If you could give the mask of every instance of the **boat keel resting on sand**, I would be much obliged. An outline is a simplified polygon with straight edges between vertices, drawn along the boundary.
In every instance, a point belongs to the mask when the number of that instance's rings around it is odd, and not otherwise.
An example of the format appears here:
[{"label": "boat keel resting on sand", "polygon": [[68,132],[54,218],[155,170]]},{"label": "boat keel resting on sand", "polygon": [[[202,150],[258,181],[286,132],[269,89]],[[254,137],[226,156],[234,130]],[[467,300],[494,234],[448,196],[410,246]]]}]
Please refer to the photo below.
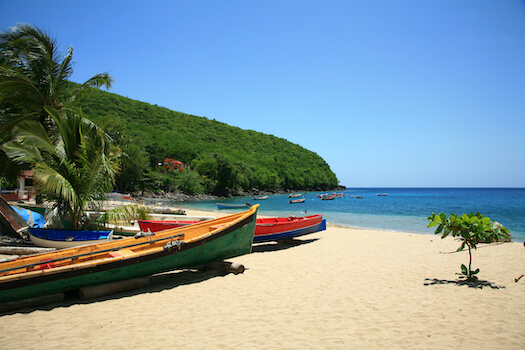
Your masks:
[{"label": "boat keel resting on sand", "polygon": [[133,238],[127,238],[99,244],[88,245],[24,257],[0,263],[0,303],[73,290],[87,286],[145,276],[174,269],[194,267],[250,253],[252,245],[258,205],[254,205],[246,211],[213,220],[179,228],[167,230],[154,234],[141,234]]}]

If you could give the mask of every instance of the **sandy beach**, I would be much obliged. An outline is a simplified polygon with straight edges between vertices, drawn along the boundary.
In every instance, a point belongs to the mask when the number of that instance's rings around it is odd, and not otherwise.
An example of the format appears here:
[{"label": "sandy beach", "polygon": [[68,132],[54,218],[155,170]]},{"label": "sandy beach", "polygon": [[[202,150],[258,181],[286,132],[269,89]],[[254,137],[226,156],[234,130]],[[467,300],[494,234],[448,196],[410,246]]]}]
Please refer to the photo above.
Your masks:
[{"label": "sandy beach", "polygon": [[[295,245],[268,243],[255,245],[251,254],[228,260],[242,264],[247,268],[241,275],[225,274],[215,271],[184,270],[153,277],[151,286],[137,290],[86,301],[71,297],[60,303],[15,311],[0,315],[0,349],[48,349],[65,348],[88,349],[107,348],[124,349],[364,349],[523,349],[525,342],[525,277],[515,282],[525,271],[525,248],[523,243],[510,243],[483,245],[473,253],[473,266],[481,269],[479,276],[483,283],[472,286],[459,284],[457,274],[462,263],[468,264],[468,252],[454,253],[460,243],[449,238],[443,240],[438,236],[354,229],[328,225],[327,230],[298,238]],[[211,215],[207,212],[188,210],[188,215]]]}]

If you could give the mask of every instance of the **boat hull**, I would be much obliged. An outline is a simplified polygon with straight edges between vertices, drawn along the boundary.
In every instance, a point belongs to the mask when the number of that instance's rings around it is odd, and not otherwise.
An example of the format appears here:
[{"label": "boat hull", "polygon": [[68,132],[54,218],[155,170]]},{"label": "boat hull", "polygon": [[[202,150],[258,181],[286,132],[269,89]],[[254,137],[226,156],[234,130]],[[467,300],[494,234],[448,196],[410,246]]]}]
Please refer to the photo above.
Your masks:
[{"label": "boat hull", "polygon": [[[296,217],[267,218],[256,220],[255,232],[253,242],[256,243],[263,242],[284,240],[312,233],[324,230],[326,230],[326,222],[321,215],[313,215],[311,216],[294,218]],[[160,221],[140,220],[139,223],[143,232],[156,232],[168,229],[195,224],[194,222],[188,221]]]},{"label": "boat hull", "polygon": [[85,231],[63,230],[29,228],[29,235],[30,239],[36,246],[61,249],[74,247],[84,245],[101,243],[113,240],[113,231]]},{"label": "boat hull", "polygon": [[[244,213],[230,215],[236,219],[230,222],[227,217],[197,224],[187,227],[164,231],[156,237],[129,238],[96,245],[96,249],[105,254],[103,258],[69,267],[56,267],[52,265],[62,259],[71,259],[90,254],[95,246],[85,246],[67,249],[51,253],[40,254],[3,263],[0,263],[0,302],[16,300],[73,290],[86,286],[146,276],[176,269],[195,267],[209,263],[250,253],[254,235],[257,205]],[[149,247],[155,243],[162,245],[144,251],[139,255],[125,255],[132,247],[145,245]],[[8,271],[21,265],[36,262],[38,269],[19,273],[12,273]],[[186,230],[202,230],[210,228],[210,232],[190,239],[181,239]],[[168,242],[178,243],[168,248]]]},{"label": "boat hull", "polygon": [[245,209],[250,206],[247,204],[230,204],[220,203],[216,203],[219,210],[220,209]]},{"label": "boat hull", "polygon": [[265,219],[257,219],[256,228],[254,238],[254,243],[285,240],[320,231],[326,230],[326,220],[322,218],[322,215],[316,215],[283,222],[276,222],[272,223],[271,220],[279,221],[287,218]]},{"label": "boat hull", "polygon": [[170,221],[148,220],[138,220],[139,227],[142,232],[157,232],[179,227],[191,225],[201,221]]},{"label": "boat hull", "polygon": [[294,204],[297,203],[304,203],[306,199],[304,198],[301,199],[291,200],[288,202]]}]

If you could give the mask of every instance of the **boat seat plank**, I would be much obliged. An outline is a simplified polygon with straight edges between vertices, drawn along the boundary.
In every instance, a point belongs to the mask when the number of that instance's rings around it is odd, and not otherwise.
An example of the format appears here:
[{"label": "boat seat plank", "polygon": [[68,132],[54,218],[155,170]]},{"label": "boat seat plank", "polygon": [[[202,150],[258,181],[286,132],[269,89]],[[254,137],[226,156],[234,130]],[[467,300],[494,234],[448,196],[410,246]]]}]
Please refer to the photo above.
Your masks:
[{"label": "boat seat plank", "polygon": [[227,224],[221,224],[217,225],[211,226],[209,228],[210,233],[212,231],[214,231],[226,225]]},{"label": "boat seat plank", "polygon": [[136,254],[136,253],[129,249],[121,249],[111,254],[118,254],[118,255],[123,257],[124,258],[131,256],[137,255]]}]

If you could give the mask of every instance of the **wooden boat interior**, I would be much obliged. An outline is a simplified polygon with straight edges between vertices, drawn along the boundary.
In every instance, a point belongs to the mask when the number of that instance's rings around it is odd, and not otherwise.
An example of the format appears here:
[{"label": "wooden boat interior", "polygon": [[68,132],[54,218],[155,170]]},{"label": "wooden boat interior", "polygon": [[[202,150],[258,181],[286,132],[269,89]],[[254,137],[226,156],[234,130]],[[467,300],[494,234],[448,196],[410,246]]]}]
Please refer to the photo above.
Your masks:
[{"label": "wooden boat interior", "polygon": [[257,224],[261,224],[266,223],[264,224],[277,223],[285,223],[293,221],[303,220],[307,219],[304,217],[297,217],[292,216],[288,217],[278,217],[272,218],[258,219],[256,220]]}]

